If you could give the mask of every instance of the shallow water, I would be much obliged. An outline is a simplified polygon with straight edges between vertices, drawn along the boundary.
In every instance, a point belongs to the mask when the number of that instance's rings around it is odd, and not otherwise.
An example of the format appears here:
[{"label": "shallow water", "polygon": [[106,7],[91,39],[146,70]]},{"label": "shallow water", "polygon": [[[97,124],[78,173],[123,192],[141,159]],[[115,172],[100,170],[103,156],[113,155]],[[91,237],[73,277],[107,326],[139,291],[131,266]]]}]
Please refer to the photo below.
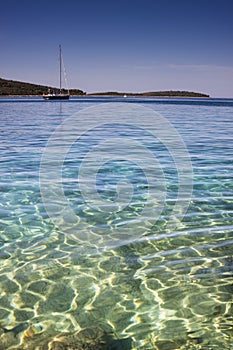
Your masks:
[{"label": "shallow water", "polygon": [[[129,339],[127,345],[119,345],[119,349],[225,349],[233,348],[232,326],[233,256],[233,100],[179,99],[109,99],[83,98],[62,102],[50,102],[37,99],[0,99],[1,132],[0,203],[0,349],[45,349],[54,337],[62,333],[72,333],[95,326],[119,340]],[[141,113],[143,122],[147,116],[147,107],[162,117],[161,122],[168,123],[168,134],[161,125],[156,126],[164,135],[156,138],[154,129],[138,128],[130,106]],[[98,114],[102,107],[108,118],[108,123],[103,124]],[[125,123],[120,122],[117,105],[125,111]],[[41,325],[29,336],[24,335],[29,326]],[[180,155],[184,151],[184,166],[179,165]],[[173,140],[174,129],[181,138]],[[176,209],[176,201],[181,197],[181,204]],[[184,142],[184,149],[180,149],[180,139]],[[54,143],[46,144],[51,136]],[[76,119],[69,118],[78,112]],[[96,128],[86,128],[94,123]],[[78,176],[83,168],[83,177]]]}]

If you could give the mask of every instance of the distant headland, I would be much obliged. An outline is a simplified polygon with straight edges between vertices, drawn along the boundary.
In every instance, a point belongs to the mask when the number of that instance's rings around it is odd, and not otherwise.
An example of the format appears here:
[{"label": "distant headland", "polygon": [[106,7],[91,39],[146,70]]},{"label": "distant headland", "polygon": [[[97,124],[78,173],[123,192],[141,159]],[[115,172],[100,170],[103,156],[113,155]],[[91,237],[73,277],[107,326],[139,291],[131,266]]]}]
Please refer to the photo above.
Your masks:
[{"label": "distant headland", "polygon": [[[159,91],[136,93],[130,92],[116,92],[112,91],[106,92],[87,93],[80,89],[70,89],[69,91],[70,95],[75,96],[92,96],[101,97],[105,96],[128,97],[198,97],[207,98],[211,96],[203,93],[187,91],[172,91],[174,90],[166,91]],[[0,77],[0,96],[36,96],[46,94],[48,91],[48,89],[53,90],[57,90],[57,88],[41,85],[24,82],[4,79]],[[62,93],[67,93],[67,90],[62,89]]]},{"label": "distant headland", "polygon": [[[41,85],[24,82],[11,80],[4,79],[0,78],[0,96],[22,96],[22,95],[26,96],[35,95],[33,96],[47,94],[49,89],[52,90],[57,90],[57,88]],[[79,89],[69,89],[70,95],[84,95],[87,94],[83,91]],[[62,93],[66,93],[67,91],[68,90],[62,89]]]}]

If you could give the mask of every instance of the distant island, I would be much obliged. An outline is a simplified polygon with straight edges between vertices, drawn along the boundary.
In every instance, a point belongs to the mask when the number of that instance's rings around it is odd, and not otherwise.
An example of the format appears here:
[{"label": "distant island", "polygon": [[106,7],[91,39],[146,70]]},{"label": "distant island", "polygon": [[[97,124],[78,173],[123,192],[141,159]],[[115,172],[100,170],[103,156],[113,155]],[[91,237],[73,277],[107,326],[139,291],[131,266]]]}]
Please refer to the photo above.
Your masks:
[{"label": "distant island", "polygon": [[[158,91],[137,93],[121,92],[113,92],[115,91],[105,92],[87,93],[80,89],[70,89],[69,91],[70,95],[75,96],[106,96],[127,97],[125,96],[132,97],[200,97],[207,98],[211,96],[203,93],[186,91]],[[35,84],[24,82],[4,79],[0,77],[0,96],[36,96],[40,95],[47,94],[49,89],[52,90],[57,90],[57,88],[53,87]],[[67,93],[67,89],[62,89],[62,93]]]},{"label": "distant island", "polygon": [[118,92],[105,92],[89,93],[88,96],[110,96],[129,97],[199,97],[208,98],[211,96],[206,94],[197,92],[169,90],[170,91],[160,91],[146,92],[138,93]]}]

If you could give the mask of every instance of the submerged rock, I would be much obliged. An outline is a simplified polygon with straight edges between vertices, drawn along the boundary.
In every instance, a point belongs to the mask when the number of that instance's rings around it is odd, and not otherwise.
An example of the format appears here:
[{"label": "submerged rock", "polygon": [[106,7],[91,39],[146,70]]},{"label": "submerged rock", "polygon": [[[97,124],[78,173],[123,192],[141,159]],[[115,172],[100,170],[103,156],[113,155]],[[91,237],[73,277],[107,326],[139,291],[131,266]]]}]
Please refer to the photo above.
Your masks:
[{"label": "submerged rock", "polygon": [[82,330],[73,334],[62,335],[60,336],[50,343],[50,349],[53,350],[93,350],[107,350],[108,348],[109,341],[108,337],[105,333],[98,329],[87,328],[87,329]]},{"label": "submerged rock", "polygon": [[19,333],[23,331],[27,328],[28,324],[27,322],[23,323],[22,323],[10,329],[4,328],[2,328],[2,329],[4,333],[9,333],[9,332],[13,333],[14,337],[16,337]]},{"label": "submerged rock", "polygon": [[98,328],[87,328],[80,331],[72,333],[63,333],[54,337],[48,335],[46,339],[46,332],[36,335],[32,338],[24,338],[24,342],[21,350],[131,350],[131,339],[116,340],[110,335]]},{"label": "submerged rock", "polygon": [[23,339],[28,338],[30,338],[34,336],[35,335],[42,333],[45,329],[45,327],[41,324],[40,323],[32,325],[24,332]]}]

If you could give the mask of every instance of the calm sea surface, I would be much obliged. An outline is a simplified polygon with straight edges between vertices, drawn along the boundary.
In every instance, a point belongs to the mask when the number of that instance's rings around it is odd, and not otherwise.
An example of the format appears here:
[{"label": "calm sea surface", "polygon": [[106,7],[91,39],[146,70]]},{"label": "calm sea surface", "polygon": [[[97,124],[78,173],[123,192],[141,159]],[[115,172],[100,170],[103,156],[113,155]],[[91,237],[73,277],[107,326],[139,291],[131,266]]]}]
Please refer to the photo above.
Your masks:
[{"label": "calm sea surface", "polygon": [[27,98],[0,98],[0,345],[0,349],[58,349],[161,350],[182,349],[229,350],[233,348],[233,123],[233,99],[178,99],[78,98],[63,102],[53,102]]}]

